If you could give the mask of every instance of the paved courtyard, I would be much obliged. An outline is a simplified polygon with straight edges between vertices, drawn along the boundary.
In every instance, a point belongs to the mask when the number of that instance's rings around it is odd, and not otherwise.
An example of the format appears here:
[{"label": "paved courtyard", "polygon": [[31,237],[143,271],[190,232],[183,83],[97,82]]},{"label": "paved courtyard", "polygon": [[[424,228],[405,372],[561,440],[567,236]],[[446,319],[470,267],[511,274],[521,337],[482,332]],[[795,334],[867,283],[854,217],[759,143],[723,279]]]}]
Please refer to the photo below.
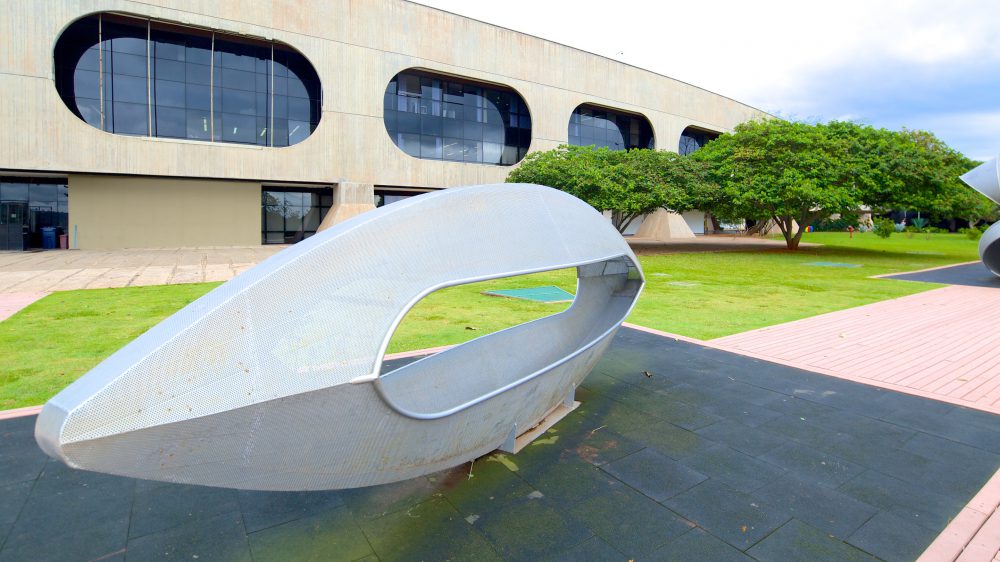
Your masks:
[{"label": "paved courtyard", "polygon": [[1000,278],[983,279],[983,272],[989,275],[982,264],[971,264],[897,276],[904,279],[958,283],[944,288],[759,329],[712,340],[709,344],[727,350],[843,378],[864,382],[1000,414],[1000,301]]},{"label": "paved courtyard", "polygon": [[261,493],[156,483],[75,471],[47,459],[33,443],[33,415],[0,422],[0,561],[27,560],[403,560],[913,560],[919,556],[1000,468],[1000,416],[826,376],[626,328],[577,394],[583,405],[519,455],[496,454],[446,472],[391,485],[329,493]]},{"label": "paved courtyard", "polygon": [[213,281],[225,281],[288,246],[270,245],[249,247],[191,248],[118,250],[80,250],[21,252],[0,252],[0,294],[43,292],[66,290],[189,283]]},{"label": "paved courtyard", "polygon": [[[286,247],[281,245],[246,247],[97,250],[68,250],[24,252],[0,252],[0,295],[45,292],[65,290],[190,283],[227,280]],[[716,235],[665,242],[629,237],[629,243],[637,253],[659,253],[780,250],[785,247],[784,242],[753,237],[737,237],[729,235]]]}]

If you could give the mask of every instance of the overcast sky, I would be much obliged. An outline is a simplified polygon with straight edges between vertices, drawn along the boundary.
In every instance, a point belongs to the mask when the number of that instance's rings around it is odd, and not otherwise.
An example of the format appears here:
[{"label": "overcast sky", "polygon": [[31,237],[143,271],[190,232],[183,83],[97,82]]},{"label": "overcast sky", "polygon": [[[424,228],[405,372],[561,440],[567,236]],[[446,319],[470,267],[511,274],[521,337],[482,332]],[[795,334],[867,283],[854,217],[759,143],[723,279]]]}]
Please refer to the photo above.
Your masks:
[{"label": "overcast sky", "polygon": [[490,2],[464,0],[418,0],[427,5],[576,47],[694,84],[786,118],[814,121],[849,119],[889,129],[909,128],[929,130],[973,159],[989,159],[1000,153],[1000,0],[839,0],[835,2],[760,0],[665,1],[513,0]]}]

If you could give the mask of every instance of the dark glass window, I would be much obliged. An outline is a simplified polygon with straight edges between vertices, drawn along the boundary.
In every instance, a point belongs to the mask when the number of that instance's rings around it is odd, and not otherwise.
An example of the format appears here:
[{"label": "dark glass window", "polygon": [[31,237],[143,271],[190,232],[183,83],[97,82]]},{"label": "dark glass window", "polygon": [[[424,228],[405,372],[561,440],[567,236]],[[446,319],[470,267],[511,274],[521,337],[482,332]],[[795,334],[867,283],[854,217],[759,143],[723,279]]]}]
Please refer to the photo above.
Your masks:
[{"label": "dark glass window", "polygon": [[718,137],[719,133],[698,129],[691,127],[686,127],[682,133],[680,138],[678,151],[680,155],[686,155],[696,151],[710,141]]},{"label": "dark glass window", "polygon": [[569,145],[606,147],[613,150],[626,150],[636,148],[654,148],[654,138],[651,125],[647,119],[640,115],[614,111],[586,104],[582,104],[571,114],[568,130]]},{"label": "dark glass window", "polygon": [[394,143],[405,153],[418,158],[502,165],[514,165],[526,155],[531,139],[531,119],[523,99],[514,90],[492,85],[486,85],[414,70],[408,70],[395,76],[386,87],[383,106],[385,126]]},{"label": "dark glass window", "polygon": [[103,94],[105,111],[104,130],[114,133],[132,135],[148,135],[150,120],[149,107],[147,41],[148,30],[146,22],[137,23],[114,16],[109,16],[100,21],[100,47],[102,60]]},{"label": "dark glass window", "polygon": [[416,190],[395,188],[381,188],[376,187],[374,191],[375,207],[381,207],[385,205],[404,200],[414,196],[420,195],[428,192]]},{"label": "dark glass window", "polygon": [[60,36],[55,49],[56,89],[71,110],[89,124],[113,133],[285,147],[302,141],[315,131],[321,117],[321,86],[315,70],[302,55],[281,44],[177,26],[149,20],[109,14],[98,14],[77,20]]},{"label": "dark glass window", "polygon": [[[60,178],[0,177],[0,226],[9,236],[0,238],[14,238],[18,233],[27,234],[27,247],[42,247],[42,227],[56,227],[58,234],[68,234],[68,190],[66,178]],[[0,249],[21,249],[19,246]]]},{"label": "dark glass window", "polygon": [[284,188],[265,186],[262,191],[262,244],[291,244],[315,234],[319,226],[332,204],[332,188],[309,189],[299,188]]},{"label": "dark glass window", "polygon": [[315,130],[321,109],[320,100],[320,85],[317,77],[311,66],[298,54],[275,45],[274,52],[274,146],[283,146],[295,144],[307,137]]},{"label": "dark glass window", "polygon": [[210,140],[211,76],[212,39],[211,34],[188,29],[180,30],[164,24],[152,23],[150,34],[150,62],[152,74],[152,114],[153,136],[202,140]]}]

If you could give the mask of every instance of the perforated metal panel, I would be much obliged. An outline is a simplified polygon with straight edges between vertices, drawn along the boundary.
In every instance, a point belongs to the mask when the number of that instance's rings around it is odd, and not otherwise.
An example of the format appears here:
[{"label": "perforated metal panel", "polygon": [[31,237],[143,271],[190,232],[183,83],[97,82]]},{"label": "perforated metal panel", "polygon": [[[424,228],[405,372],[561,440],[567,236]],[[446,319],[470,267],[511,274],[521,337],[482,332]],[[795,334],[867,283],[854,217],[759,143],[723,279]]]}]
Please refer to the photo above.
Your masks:
[{"label": "perforated metal panel", "polygon": [[[150,479],[266,490],[334,489],[395,481],[453,466],[496,448],[515,427],[526,431],[571,392],[597,360],[638,297],[644,281],[633,253],[610,223],[585,203],[558,191],[536,185],[504,184],[451,189],[416,197],[371,211],[292,246],[202,297],[131,342],[51,400],[40,416],[35,434],[44,451],[76,467]],[[379,377],[382,356],[401,317],[423,296],[445,286],[574,266],[578,268],[578,295],[567,311],[480,338]]]},{"label": "perforated metal panel", "polygon": [[[998,159],[995,158],[984,163],[963,175],[961,179],[968,185],[996,203],[1000,204],[1000,168],[998,168]],[[978,248],[981,259],[988,269],[995,275],[1000,276],[1000,221],[990,226],[980,239]]]}]

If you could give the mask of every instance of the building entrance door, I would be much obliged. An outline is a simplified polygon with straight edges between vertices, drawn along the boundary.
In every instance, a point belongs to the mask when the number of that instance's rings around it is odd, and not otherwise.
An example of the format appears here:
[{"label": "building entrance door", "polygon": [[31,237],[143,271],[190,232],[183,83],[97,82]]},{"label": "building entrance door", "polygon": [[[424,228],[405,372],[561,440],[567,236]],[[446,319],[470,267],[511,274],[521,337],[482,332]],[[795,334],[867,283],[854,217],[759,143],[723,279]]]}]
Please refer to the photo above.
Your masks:
[{"label": "building entrance door", "polygon": [[22,251],[27,249],[28,239],[28,205],[26,201],[0,201],[0,250],[11,250]]},{"label": "building entrance door", "polygon": [[51,227],[56,229],[56,234],[66,234],[68,227],[68,184],[66,178],[3,176],[0,180],[0,250],[23,250],[43,247],[43,229]]}]

